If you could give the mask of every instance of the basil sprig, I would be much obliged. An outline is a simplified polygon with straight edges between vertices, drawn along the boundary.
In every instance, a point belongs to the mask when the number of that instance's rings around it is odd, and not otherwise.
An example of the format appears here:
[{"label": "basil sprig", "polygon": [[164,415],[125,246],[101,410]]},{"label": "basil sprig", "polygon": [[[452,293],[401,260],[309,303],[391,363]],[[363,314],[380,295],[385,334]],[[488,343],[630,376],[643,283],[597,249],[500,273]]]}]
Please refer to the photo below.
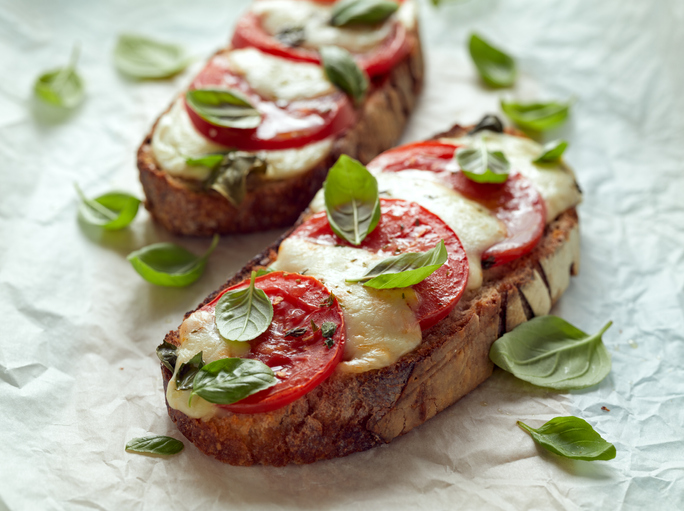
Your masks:
[{"label": "basil sprig", "polygon": [[534,440],[546,449],[561,456],[572,459],[589,461],[614,459],[616,455],[615,446],[605,440],[583,419],[572,416],[558,417],[552,419],[536,430],[518,420],[517,425],[530,434]]},{"label": "basil sprig", "polygon": [[237,207],[243,202],[247,192],[247,178],[249,174],[265,174],[267,170],[267,164],[264,159],[256,155],[240,151],[233,151],[223,156],[220,162],[214,167],[214,171],[207,183],[208,187],[216,191],[226,198],[233,206]]},{"label": "basil sprig", "polygon": [[202,275],[208,258],[218,244],[219,236],[215,235],[210,247],[203,255],[197,256],[183,248],[171,243],[160,243],[147,246],[128,255],[128,259],[136,271],[147,281],[153,284],[170,287],[184,287],[194,282]]},{"label": "basil sprig", "polygon": [[108,230],[119,230],[129,225],[136,216],[141,200],[129,194],[122,192],[109,192],[93,199],[86,198],[78,185],[74,185],[81,200],[79,207],[79,216],[85,223],[99,227]]},{"label": "basil sprig", "polygon": [[372,230],[377,226],[381,214],[377,180],[361,163],[345,155],[341,155],[338,160],[330,170],[324,185],[324,196],[326,213],[331,228],[336,235],[354,245],[359,245]]},{"label": "basil sprig", "polygon": [[183,450],[184,444],[178,440],[167,436],[160,435],[156,436],[148,436],[133,439],[126,444],[125,449],[128,452],[147,455],[158,456],[168,456],[176,454]]},{"label": "basil sprig", "polygon": [[443,239],[435,247],[425,252],[411,252],[387,258],[383,260],[373,267],[362,277],[354,279],[347,279],[347,282],[363,282],[363,285],[377,289],[404,288],[417,284],[433,273],[447,261],[448,255]]},{"label": "basil sprig", "polygon": [[204,366],[196,375],[193,383],[191,396],[196,395],[211,403],[226,405],[239,401],[255,393],[276,385],[278,381],[273,372],[268,366],[257,360],[241,358],[225,358],[210,363]]},{"label": "basil sprig", "polygon": [[70,60],[67,66],[49,71],[39,76],[34,85],[34,92],[37,98],[44,102],[54,106],[70,109],[79,105],[82,101],[84,97],[84,86],[81,78],[76,71],[76,65],[79,54],[79,48],[77,44],[73,49]]},{"label": "basil sprig", "polygon": [[470,148],[464,147],[460,148],[456,151],[455,156],[456,160],[465,176],[471,180],[480,183],[504,183],[508,178],[510,168],[510,164],[502,151],[489,151],[486,146],[484,139],[475,147]]},{"label": "basil sprig", "polygon": [[352,98],[357,106],[361,103],[368,88],[368,80],[365,74],[358,66],[350,53],[346,50],[336,46],[322,46],[319,49],[324,70],[329,80],[335,85]]},{"label": "basil sprig", "polygon": [[114,62],[118,70],[127,75],[135,78],[154,79],[170,77],[185,69],[190,61],[181,46],[157,41],[144,36],[132,34],[121,34],[118,39],[114,52]]},{"label": "basil sprig", "polygon": [[200,117],[211,124],[218,126],[241,129],[254,129],[261,123],[261,115],[249,101],[240,93],[234,90],[214,88],[194,89],[186,91],[186,102]]},{"label": "basil sprig", "polygon": [[526,103],[506,102],[502,100],[501,105],[503,111],[515,124],[524,129],[537,132],[546,131],[556,127],[565,122],[569,112],[570,103],[557,102],[539,103]]},{"label": "basil sprig", "polygon": [[469,43],[469,51],[472,59],[480,75],[486,84],[492,87],[506,87],[510,86],[514,83],[516,76],[516,70],[515,61],[511,57],[476,34],[472,34]]},{"label": "basil sprig", "polygon": [[561,390],[580,389],[592,386],[602,381],[612,369],[610,356],[602,341],[602,335],[611,326],[612,321],[605,325],[602,330],[593,335],[589,335],[557,316],[541,316],[520,325],[494,342],[490,350],[490,358],[495,364],[518,378],[539,386]]},{"label": "basil sprig", "polygon": [[371,25],[381,23],[391,16],[398,8],[398,3],[390,0],[339,0],[333,4],[331,16],[330,24],[337,27],[366,24],[364,25]]},{"label": "basil sprig", "polygon": [[177,359],[177,346],[176,346],[165,341],[156,348],[156,354],[160,361],[166,368],[172,372],[175,370]]},{"label": "basil sprig", "polygon": [[542,153],[532,162],[538,164],[559,162],[569,143],[561,139],[556,141],[551,141],[543,146]]},{"label": "basil sprig", "polygon": [[248,341],[254,339],[266,331],[272,322],[273,314],[273,305],[264,291],[255,287],[256,272],[252,271],[249,286],[243,289],[226,292],[218,301],[215,308],[216,325],[221,336],[232,341]]},{"label": "basil sprig", "polygon": [[193,388],[193,382],[195,377],[205,364],[203,360],[203,352],[201,350],[189,360],[181,365],[176,375],[176,390],[188,390]]}]

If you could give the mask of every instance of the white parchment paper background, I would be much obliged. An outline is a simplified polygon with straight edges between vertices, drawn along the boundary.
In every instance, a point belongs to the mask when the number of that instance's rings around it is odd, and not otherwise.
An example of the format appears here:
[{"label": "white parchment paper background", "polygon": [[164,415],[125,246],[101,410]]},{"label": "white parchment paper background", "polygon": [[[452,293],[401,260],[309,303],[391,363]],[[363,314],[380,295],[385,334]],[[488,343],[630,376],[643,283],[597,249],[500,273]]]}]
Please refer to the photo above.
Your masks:
[{"label": "white parchment paper background", "polygon": [[[525,99],[576,98],[570,123],[559,133],[571,142],[566,159],[574,166],[586,195],[581,210],[583,268],[554,312],[592,332],[611,319],[616,323],[604,338],[613,358],[613,373],[596,388],[560,395],[533,388],[499,371],[477,390],[418,429],[386,446],[345,458],[302,467],[240,468],[225,466],[199,453],[188,441],[183,454],[164,461],[124,453],[125,441],[148,432],[181,437],[166,415],[155,348],[168,330],[177,327],[182,315],[276,237],[278,232],[223,238],[202,280],[182,290],[156,288],[139,279],[124,257],[132,250],[171,237],[153,225],[144,211],[127,231],[104,234],[76,223],[74,181],[92,196],[117,187],[140,195],[134,160],[135,149],[153,121],[202,63],[170,81],[136,83],[117,74],[110,58],[117,33],[134,31],[181,43],[201,59],[225,43],[245,3],[226,0],[167,1],[0,0],[0,319],[0,509],[352,509],[684,509],[684,1],[588,0],[479,0],[447,3],[437,10],[421,6],[428,69],[426,89],[404,140],[425,138],[455,122],[470,123],[497,107],[500,94],[479,85],[465,50],[466,37],[474,29],[516,56],[521,75],[516,89],[502,94]],[[564,413],[582,416],[617,447],[617,459],[607,462],[571,462],[542,451],[514,424],[519,418],[535,426]],[[75,40],[83,46],[79,68],[88,88],[85,104],[66,119],[47,118],[35,111],[30,99],[33,80],[42,71],[65,63]],[[174,240],[199,253],[207,240]]]}]

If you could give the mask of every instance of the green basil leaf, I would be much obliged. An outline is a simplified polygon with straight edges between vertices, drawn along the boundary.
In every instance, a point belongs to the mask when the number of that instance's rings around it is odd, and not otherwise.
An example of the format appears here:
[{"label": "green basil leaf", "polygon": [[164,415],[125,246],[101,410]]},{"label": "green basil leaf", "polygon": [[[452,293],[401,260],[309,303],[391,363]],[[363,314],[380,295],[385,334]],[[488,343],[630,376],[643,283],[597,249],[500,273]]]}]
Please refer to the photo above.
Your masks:
[{"label": "green basil leaf", "polygon": [[541,316],[520,325],[494,342],[490,351],[490,359],[498,366],[521,379],[542,387],[547,387],[559,390],[580,389],[597,384],[607,376],[611,368],[610,356],[602,341],[602,335],[613,323],[609,322],[598,334],[588,335],[559,317],[553,316]]},{"label": "green basil leaf", "polygon": [[226,154],[209,154],[195,158],[190,157],[186,158],[186,164],[190,166],[204,166],[213,169],[217,167],[223,160]]},{"label": "green basil leaf", "polygon": [[156,348],[156,353],[161,363],[168,369],[172,372],[175,370],[177,359],[177,346],[176,346],[165,341]]},{"label": "green basil leaf", "polygon": [[196,375],[205,364],[202,357],[204,353],[201,351],[193,356],[188,362],[182,363],[176,375],[176,390],[188,390],[193,388],[193,382]]},{"label": "green basil leaf", "polygon": [[256,277],[258,277],[271,273],[273,273],[275,270],[268,268],[262,268],[256,271]]},{"label": "green basil leaf", "polygon": [[469,51],[472,59],[480,75],[486,84],[492,87],[506,87],[510,86],[514,83],[516,76],[516,69],[515,62],[510,56],[493,46],[476,34],[472,34],[469,43]]},{"label": "green basil leaf", "polygon": [[355,245],[359,245],[365,238],[377,225],[380,219],[380,205],[377,180],[361,163],[345,155],[341,155],[329,172],[324,185],[324,195],[326,214],[332,230],[340,237]]},{"label": "green basil leaf", "polygon": [[265,160],[253,154],[240,151],[234,151],[225,155],[221,162],[215,170],[207,183],[208,187],[217,191],[229,201],[233,206],[238,207],[243,201],[247,192],[247,178],[249,174],[265,174],[267,170],[267,164]]},{"label": "green basil leaf", "polygon": [[79,186],[75,185],[78,194],[81,200],[79,207],[79,216],[86,223],[108,230],[119,230],[129,225],[136,216],[141,201],[137,198],[129,194],[121,192],[110,192],[93,199],[87,199],[82,192]]},{"label": "green basil leaf", "polygon": [[261,115],[248,100],[239,92],[227,89],[193,89],[186,92],[186,102],[201,118],[210,123],[217,126],[244,129],[254,129],[261,123]]},{"label": "green basil leaf", "polygon": [[497,133],[504,133],[504,127],[502,122],[498,116],[490,114],[487,114],[481,119],[475,127],[468,132],[468,135],[473,135],[479,132],[484,131],[491,131]]},{"label": "green basil leaf", "polygon": [[127,452],[157,456],[168,456],[176,454],[183,450],[184,444],[179,440],[166,436],[149,436],[133,439],[127,443],[125,449]]},{"label": "green basil leaf", "polygon": [[448,255],[443,239],[434,248],[424,252],[410,252],[384,259],[373,267],[362,277],[354,279],[347,279],[347,282],[364,282],[364,286],[380,289],[403,288],[414,285],[422,281],[443,265],[447,261]]},{"label": "green basil leaf", "polygon": [[322,46],[319,49],[324,70],[329,80],[335,85],[352,98],[357,106],[361,103],[368,88],[368,80],[365,74],[358,66],[351,55],[348,51],[336,46]]},{"label": "green basil leaf", "polygon": [[216,303],[215,310],[216,325],[221,336],[232,341],[248,341],[254,339],[266,331],[272,322],[273,314],[273,305],[264,291],[255,287],[256,272],[252,271],[249,286],[243,289],[226,292]]},{"label": "green basil leaf", "polygon": [[140,35],[130,34],[121,34],[118,39],[114,52],[114,59],[115,65],[119,71],[131,77],[155,79],[173,76],[186,68],[190,61],[181,47],[177,45],[160,42]]},{"label": "green basil leaf", "polygon": [[82,80],[76,71],[76,65],[79,54],[79,47],[75,46],[72,52],[69,64],[65,67],[56,69],[45,73],[39,76],[34,85],[34,92],[37,98],[48,104],[55,106],[69,109],[78,106],[82,101],[84,97],[84,86]]},{"label": "green basil leaf", "polygon": [[274,37],[283,44],[290,47],[297,47],[302,45],[306,40],[306,33],[304,27],[297,26],[295,27],[289,27],[285,28],[277,33]]},{"label": "green basil leaf", "polygon": [[518,420],[519,427],[530,434],[534,440],[546,449],[561,456],[572,459],[589,461],[614,459],[616,455],[616,450],[613,444],[606,441],[584,420],[577,417],[570,416],[566,417],[555,417],[536,430]]},{"label": "green basil leaf", "polygon": [[556,162],[560,160],[564,152],[568,146],[567,142],[563,140],[556,140],[545,144],[539,157],[534,160],[533,159],[533,163],[552,163]]},{"label": "green basil leaf", "polygon": [[273,372],[268,366],[258,360],[239,358],[225,358],[210,363],[204,366],[194,378],[192,395],[197,395],[211,403],[227,405],[234,403],[255,393],[276,385],[278,381]]},{"label": "green basil leaf", "polygon": [[208,256],[212,253],[219,241],[219,236],[215,235],[211,245],[205,254],[199,257],[181,247],[171,243],[159,243],[148,246],[129,254],[128,259],[134,268],[144,279],[153,284],[170,287],[184,287],[196,281],[202,274],[206,265]]},{"label": "green basil leaf", "polygon": [[334,3],[332,8],[330,24],[337,27],[353,25],[372,25],[380,23],[384,21],[397,11],[398,7],[398,3],[393,1],[385,0],[339,0]]},{"label": "green basil leaf", "polygon": [[466,177],[473,181],[480,183],[504,183],[508,178],[510,168],[510,164],[504,154],[500,151],[488,151],[483,140],[477,147],[471,148],[461,147],[455,152],[455,157],[461,169]]},{"label": "green basil leaf", "polygon": [[546,131],[556,127],[564,122],[568,115],[570,103],[555,102],[543,103],[534,103],[524,104],[512,102],[506,102],[502,100],[501,105],[504,112],[515,124],[524,129],[535,131]]}]

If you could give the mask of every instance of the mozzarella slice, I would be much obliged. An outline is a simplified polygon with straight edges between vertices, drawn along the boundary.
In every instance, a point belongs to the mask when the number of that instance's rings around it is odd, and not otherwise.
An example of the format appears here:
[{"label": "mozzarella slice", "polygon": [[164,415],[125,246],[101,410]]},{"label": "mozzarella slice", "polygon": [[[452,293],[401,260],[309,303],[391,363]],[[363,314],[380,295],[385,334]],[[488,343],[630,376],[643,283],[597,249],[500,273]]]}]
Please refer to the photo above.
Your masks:
[{"label": "mozzarella slice", "polygon": [[316,244],[310,241],[291,237],[285,239],[280,246],[277,260],[271,267],[277,270],[302,273],[316,277],[336,295],[343,309],[347,337],[343,362],[339,366],[342,371],[361,372],[388,366],[419,345],[422,338],[420,327],[408,303],[416,304],[416,296],[411,288],[383,290],[372,289],[357,283],[346,283],[344,279],[362,275],[377,261],[384,259],[382,255],[374,254],[363,249]]}]

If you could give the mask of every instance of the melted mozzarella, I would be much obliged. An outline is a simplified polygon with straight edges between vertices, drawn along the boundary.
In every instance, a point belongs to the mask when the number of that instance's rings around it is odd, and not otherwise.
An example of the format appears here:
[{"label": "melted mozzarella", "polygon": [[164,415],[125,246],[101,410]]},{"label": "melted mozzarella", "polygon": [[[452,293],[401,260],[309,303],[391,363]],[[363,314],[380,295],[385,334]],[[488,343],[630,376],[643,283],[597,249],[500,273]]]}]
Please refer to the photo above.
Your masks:
[{"label": "melted mozzarella", "polygon": [[322,67],[314,64],[291,61],[266,54],[254,48],[246,48],[231,51],[226,55],[231,71],[244,77],[250,86],[261,96],[267,99],[289,101],[312,98],[334,93],[337,88],[328,80]]},{"label": "melted mozzarella", "polygon": [[510,162],[513,169],[517,170],[532,182],[546,203],[547,214],[547,222],[550,222],[565,210],[575,206],[581,202],[581,194],[577,186],[572,170],[563,163],[536,165],[531,162],[542,153],[542,146],[531,139],[511,135],[488,132],[481,132],[480,134],[453,139],[445,139],[441,141],[469,146],[483,138],[488,149],[494,151],[502,151]]},{"label": "melted mozzarella", "polygon": [[[152,135],[152,151],[160,167],[171,175],[190,179],[205,180],[211,172],[209,168],[202,166],[187,166],[186,158],[196,158],[211,153],[226,151],[225,147],[213,143],[201,135],[195,128],[186,111],[182,98],[179,98],[168,112],[161,117]],[[328,138],[296,149],[261,151],[253,153],[267,161],[266,178],[275,180],[290,178],[305,172],[321,162],[328,154],[332,147],[332,139]]]},{"label": "melted mozzarella", "polygon": [[377,261],[382,260],[386,256],[371,253],[363,249],[322,245],[298,238],[286,238],[281,245],[276,262],[272,265],[273,269],[307,274],[316,277],[334,293],[343,308],[347,336],[344,359],[339,368],[352,372],[361,372],[388,366],[419,345],[422,338],[420,327],[408,303],[416,304],[416,298],[412,289],[375,290],[356,283],[346,283],[345,279],[362,275]]}]

